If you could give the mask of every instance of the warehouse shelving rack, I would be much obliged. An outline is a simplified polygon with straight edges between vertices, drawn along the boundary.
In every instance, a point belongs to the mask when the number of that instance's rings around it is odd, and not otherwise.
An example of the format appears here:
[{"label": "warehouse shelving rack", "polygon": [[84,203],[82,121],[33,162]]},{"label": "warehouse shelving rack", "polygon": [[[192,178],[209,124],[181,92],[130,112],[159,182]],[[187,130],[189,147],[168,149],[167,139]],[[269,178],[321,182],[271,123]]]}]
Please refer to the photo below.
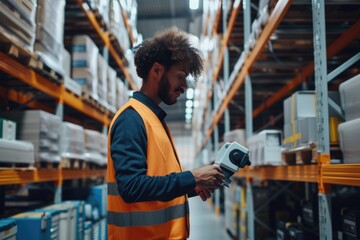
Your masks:
[{"label": "warehouse shelving rack", "polygon": [[[0,52],[0,71],[19,82],[20,90],[6,85],[0,87],[0,94],[6,99],[21,105],[25,105],[34,109],[39,109],[55,113],[63,119],[72,121],[89,128],[93,128],[92,126],[80,121],[73,116],[68,115],[64,115],[64,104],[83,114],[88,118],[99,122],[103,127],[102,131],[106,131],[109,125],[113,114],[91,105],[80,97],[73,94],[66,90],[63,84],[51,81],[28,66],[26,66],[17,60],[4,53]],[[0,168],[0,185],[8,185],[34,183],[54,181],[56,186],[54,201],[59,203],[61,200],[63,180],[106,178],[106,169],[46,169],[30,167],[28,168]],[[116,50],[111,41],[109,33],[102,28],[96,18],[94,12],[90,10],[88,3],[81,0],[76,0],[76,4],[80,7],[92,27],[96,32],[113,58],[125,77],[131,89],[136,90],[137,87],[130,76],[118,50]],[[56,101],[56,105],[46,104],[37,99],[37,93],[48,96]],[[134,44],[134,39],[131,33],[131,27],[125,20],[131,43]],[[123,17],[126,17],[126,13],[122,11]],[[31,91],[26,91],[26,89],[31,89]]]},{"label": "warehouse shelving rack", "polygon": [[[325,7],[324,0],[312,0],[312,14],[314,21],[314,27],[313,31],[315,59],[300,69],[291,80],[256,108],[252,109],[251,86],[250,74],[252,67],[260,56],[265,46],[293,3],[291,0],[279,0],[276,5],[253,48],[248,54],[241,69],[229,90],[220,101],[220,106],[217,111],[213,113],[211,123],[203,129],[202,135],[203,139],[195,151],[198,158],[203,149],[211,147],[211,139],[214,144],[213,149],[218,149],[219,137],[219,131],[218,127],[223,117],[225,132],[229,131],[230,127],[228,112],[229,105],[245,82],[245,102],[246,132],[247,138],[253,134],[252,119],[258,116],[273,104],[283,99],[310,76],[315,73],[316,92],[317,96],[323,96],[317,98],[317,118],[319,123],[318,134],[318,163],[313,165],[250,167],[246,169],[242,169],[235,174],[235,178],[246,179],[246,206],[248,218],[248,239],[255,239],[254,225],[255,221],[255,212],[252,195],[252,179],[313,183],[318,183],[320,239],[332,239],[331,213],[331,202],[330,198],[331,184],[336,184],[354,186],[360,186],[360,164],[330,164],[329,127],[325,116],[328,116],[328,101],[327,96],[328,82],[360,59],[360,53],[356,54],[343,64],[328,74],[326,65],[327,59],[336,55],[348,45],[360,36],[360,20],[355,21],[353,25],[347,29],[325,49],[326,44],[325,25]],[[218,64],[213,72],[210,89],[207,95],[207,106],[211,105],[210,101],[214,94],[213,85],[219,78],[221,69],[223,69],[225,82],[227,81],[229,64],[227,59],[229,56],[227,52],[230,34],[234,31],[234,21],[242,9],[244,18],[244,42],[246,42],[250,33],[251,26],[250,9],[245,7],[251,5],[250,0],[242,0],[243,10],[240,6],[240,1],[235,1],[227,24],[225,16],[223,16],[223,41]],[[219,193],[215,191],[215,209],[218,214]],[[212,107],[206,107],[202,116],[202,123],[206,122],[205,117]],[[226,7],[223,7],[224,11],[216,13],[226,15]],[[229,1],[222,1],[223,6]],[[204,31],[203,34],[214,34]],[[214,18],[219,21],[220,17]]]}]

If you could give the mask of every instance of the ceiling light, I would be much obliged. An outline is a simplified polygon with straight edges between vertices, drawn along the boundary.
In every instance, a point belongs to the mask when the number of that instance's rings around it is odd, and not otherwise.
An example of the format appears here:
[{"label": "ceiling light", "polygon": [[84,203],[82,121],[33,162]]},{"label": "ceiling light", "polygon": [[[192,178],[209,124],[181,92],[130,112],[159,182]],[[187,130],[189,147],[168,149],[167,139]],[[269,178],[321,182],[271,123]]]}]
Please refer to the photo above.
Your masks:
[{"label": "ceiling light", "polygon": [[186,103],[186,107],[188,108],[192,108],[193,106],[193,101],[189,100],[187,100]]},{"label": "ceiling light", "polygon": [[185,111],[187,114],[191,114],[193,112],[192,108],[186,108]]},{"label": "ceiling light", "polygon": [[199,0],[189,0],[189,5],[190,9],[195,10],[199,8]]},{"label": "ceiling light", "polygon": [[189,99],[193,99],[194,97],[194,90],[192,88],[188,88],[186,92],[186,98]]},{"label": "ceiling light", "polygon": [[192,114],[186,114],[185,117],[185,119],[189,119],[189,121],[192,117]]}]

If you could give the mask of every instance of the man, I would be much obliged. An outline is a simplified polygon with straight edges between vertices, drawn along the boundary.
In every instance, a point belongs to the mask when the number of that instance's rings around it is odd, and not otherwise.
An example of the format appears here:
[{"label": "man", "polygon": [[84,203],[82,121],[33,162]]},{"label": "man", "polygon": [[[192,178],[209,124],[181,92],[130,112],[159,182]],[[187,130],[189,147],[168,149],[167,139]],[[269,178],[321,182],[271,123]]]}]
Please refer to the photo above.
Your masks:
[{"label": "man", "polygon": [[135,54],[135,62],[137,73],[143,80],[143,84],[139,92],[135,92],[133,96],[116,114],[110,125],[108,143],[109,152],[108,163],[108,227],[109,239],[130,240],[165,239],[186,239],[189,235],[189,219],[188,196],[199,195],[204,201],[211,196],[211,192],[222,185],[224,177],[219,167],[211,165],[189,171],[182,171],[172,136],[165,122],[166,113],[158,106],[162,102],[169,105],[176,103],[178,97],[185,92],[187,86],[186,79],[190,73],[196,80],[203,70],[203,62],[199,50],[191,45],[187,34],[175,28],[157,34],[156,36],[143,42]]}]

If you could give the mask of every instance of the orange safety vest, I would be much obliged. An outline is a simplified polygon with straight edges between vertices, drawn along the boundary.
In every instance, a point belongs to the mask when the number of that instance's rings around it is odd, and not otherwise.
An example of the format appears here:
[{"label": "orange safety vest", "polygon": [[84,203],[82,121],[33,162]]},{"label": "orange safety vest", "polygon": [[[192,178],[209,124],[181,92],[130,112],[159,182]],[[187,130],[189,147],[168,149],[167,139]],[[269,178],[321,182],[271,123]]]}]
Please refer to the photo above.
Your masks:
[{"label": "orange safety vest", "polygon": [[[119,194],[118,191],[113,160],[110,153],[111,138],[109,133],[108,141],[108,163],[107,170],[108,192],[108,235],[110,240],[135,240],[186,239],[189,235],[189,210],[187,196],[181,196],[169,201],[154,201],[130,203],[126,203]],[[181,168],[174,145],[174,142],[168,129],[168,134],[158,117],[145,105],[136,99],[131,98],[123,107],[119,109],[112,121],[109,128],[110,134],[113,123],[124,110],[131,107],[137,111],[143,120],[145,125],[147,136],[147,176],[164,176],[174,172],[182,172]]]}]

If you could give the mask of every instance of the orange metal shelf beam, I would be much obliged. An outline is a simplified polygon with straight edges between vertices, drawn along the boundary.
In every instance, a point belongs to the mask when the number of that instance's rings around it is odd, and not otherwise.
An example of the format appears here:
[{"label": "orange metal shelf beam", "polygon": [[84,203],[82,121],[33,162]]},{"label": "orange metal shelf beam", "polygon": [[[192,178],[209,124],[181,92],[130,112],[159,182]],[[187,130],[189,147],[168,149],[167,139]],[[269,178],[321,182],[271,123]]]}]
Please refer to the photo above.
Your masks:
[{"label": "orange metal shelf beam", "polygon": [[[34,71],[34,70],[24,66],[12,58],[5,54],[0,52],[0,70],[38,90],[58,100],[64,101],[65,104],[93,118],[107,126],[108,126],[110,122],[109,117],[105,114],[99,111],[88,104],[82,101],[79,97],[75,96],[57,84],[50,81]],[[28,98],[23,95],[10,91],[10,97],[14,99],[17,98],[18,101],[23,101]]]},{"label": "orange metal shelf beam", "polygon": [[122,9],[121,11],[124,22],[129,35],[131,46],[133,46],[133,45],[135,41],[135,40],[132,34],[132,27],[129,23],[128,17],[127,14],[123,8]]},{"label": "orange metal shelf beam", "polygon": [[85,15],[88,19],[90,23],[104,43],[104,45],[108,48],[110,53],[122,71],[125,77],[128,81],[130,86],[133,90],[137,90],[137,86],[136,85],[129,74],[127,69],[124,65],[123,61],[122,60],[114,48],[110,41],[109,34],[108,32],[103,31],[96,19],[94,13],[90,11],[88,4],[83,2],[82,0],[77,0],[77,2],[80,7]]},{"label": "orange metal shelf beam", "polygon": [[233,176],[239,178],[255,179],[264,180],[280,180],[285,181],[308,182],[314,182],[314,183],[318,182],[319,176],[319,165],[316,164],[312,165],[308,165],[286,166],[275,166],[253,167],[248,167],[244,169],[241,169]]},{"label": "orange metal shelf beam", "polygon": [[225,50],[228,46],[229,39],[235,25],[238,13],[242,8],[240,3],[239,5],[232,9],[231,15],[230,18],[228,25],[227,31],[223,38],[223,44],[220,52],[218,65],[217,66],[213,74],[212,85],[213,85],[216,80],[217,82],[218,76],[219,78],[220,71],[222,67],[224,55]]},{"label": "orange metal shelf beam", "polygon": [[18,184],[29,183],[52,181],[64,180],[97,177],[106,177],[106,170],[104,169],[95,170],[85,169],[36,169],[22,168],[20,169],[0,169],[0,185]]},{"label": "orange metal shelf beam", "polygon": [[[267,108],[285,97],[294,89],[307,79],[314,71],[314,62],[311,62],[305,67],[288,83],[276,93],[269,98],[263,103],[253,110],[253,117],[257,116]],[[327,52],[327,59],[333,56],[339,52],[355,39],[359,37],[360,33],[360,19],[352,27],[346,31],[328,47]]]},{"label": "orange metal shelf beam", "polygon": [[322,166],[322,178],[324,183],[332,184],[349,185],[356,186],[360,186],[360,164],[327,164]]}]

